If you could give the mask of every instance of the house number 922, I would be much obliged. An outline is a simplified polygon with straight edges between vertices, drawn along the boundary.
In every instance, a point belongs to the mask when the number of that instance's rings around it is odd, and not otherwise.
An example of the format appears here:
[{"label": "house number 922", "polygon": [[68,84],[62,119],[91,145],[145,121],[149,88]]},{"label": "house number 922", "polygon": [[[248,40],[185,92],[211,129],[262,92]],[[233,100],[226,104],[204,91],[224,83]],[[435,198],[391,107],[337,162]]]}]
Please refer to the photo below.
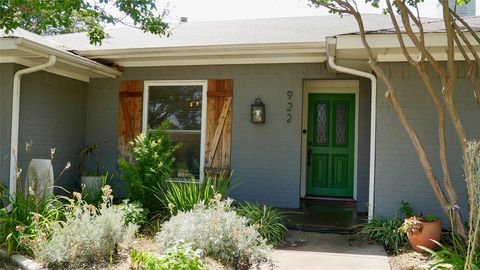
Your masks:
[{"label": "house number 922", "polygon": [[287,91],[287,97],[288,99],[286,111],[287,115],[286,113],[287,118],[286,121],[288,123],[292,123],[292,119],[293,103],[291,102],[293,94],[293,92],[291,91]]}]

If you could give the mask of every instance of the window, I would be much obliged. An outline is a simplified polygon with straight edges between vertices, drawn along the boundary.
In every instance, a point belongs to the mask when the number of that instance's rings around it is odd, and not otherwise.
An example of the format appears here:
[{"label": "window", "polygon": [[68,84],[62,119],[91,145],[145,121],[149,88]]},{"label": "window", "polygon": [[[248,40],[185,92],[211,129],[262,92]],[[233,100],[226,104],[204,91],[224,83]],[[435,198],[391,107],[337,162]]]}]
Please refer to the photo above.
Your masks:
[{"label": "window", "polygon": [[189,178],[193,176],[197,179],[203,179],[204,163],[205,121],[206,111],[206,97],[207,81],[146,81],[145,85],[143,105],[143,132],[151,132],[166,120],[170,125],[170,129],[166,131],[171,137],[174,142],[182,144],[176,153],[176,159],[174,165],[174,177],[180,179]]}]

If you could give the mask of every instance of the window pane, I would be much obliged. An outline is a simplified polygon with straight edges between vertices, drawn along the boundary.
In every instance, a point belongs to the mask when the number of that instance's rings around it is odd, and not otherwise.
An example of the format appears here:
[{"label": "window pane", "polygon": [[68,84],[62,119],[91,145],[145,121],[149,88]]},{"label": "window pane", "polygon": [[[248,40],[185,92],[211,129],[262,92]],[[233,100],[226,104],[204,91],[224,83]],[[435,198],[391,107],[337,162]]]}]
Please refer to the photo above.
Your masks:
[{"label": "window pane", "polygon": [[327,142],[327,104],[321,103],[317,105],[317,120],[316,139],[316,143],[319,144],[326,144]]},{"label": "window pane", "polygon": [[337,103],[335,107],[336,120],[335,123],[335,143],[338,144],[345,144],[346,142],[346,122],[347,108],[347,104],[345,103]]},{"label": "window pane", "polygon": [[154,129],[159,126],[162,122],[167,121],[170,123],[172,130],[201,130],[201,124],[202,92],[202,86],[151,86],[149,89],[148,116],[148,125],[149,129]]},{"label": "window pane", "polygon": [[173,165],[173,178],[189,178],[194,177],[199,179],[200,175],[200,160],[202,113],[202,93],[203,87],[200,85],[189,85],[185,86],[149,86],[148,113],[148,129],[151,130],[156,128],[166,121],[171,125],[167,132],[175,143],[181,144],[175,154],[175,161]]},{"label": "window pane", "polygon": [[177,178],[189,178],[193,176],[198,179],[200,175],[200,150],[201,136],[200,132],[193,133],[173,132],[169,132],[171,137],[174,142],[181,144],[180,148],[176,151],[175,155],[176,159],[174,163],[174,169],[173,176]]}]

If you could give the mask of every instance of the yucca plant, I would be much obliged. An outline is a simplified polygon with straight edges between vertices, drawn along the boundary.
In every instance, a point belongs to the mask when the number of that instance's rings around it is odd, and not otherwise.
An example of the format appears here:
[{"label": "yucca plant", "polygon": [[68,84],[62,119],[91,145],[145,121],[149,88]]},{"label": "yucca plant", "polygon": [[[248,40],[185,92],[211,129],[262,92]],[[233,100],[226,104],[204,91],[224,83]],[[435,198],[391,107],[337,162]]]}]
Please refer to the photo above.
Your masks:
[{"label": "yucca plant", "polygon": [[231,176],[225,176],[225,174],[221,174],[217,176],[207,176],[205,180],[201,182],[194,178],[192,178],[186,181],[176,181],[172,180],[165,183],[159,183],[155,189],[154,187],[154,195],[164,206],[170,210],[171,215],[175,215],[180,211],[184,212],[192,209],[197,204],[203,202],[206,206],[216,195],[218,196],[227,197],[230,186],[230,182]]},{"label": "yucca plant", "polygon": [[261,236],[267,240],[269,244],[275,245],[281,243],[287,234],[288,230],[283,223],[283,215],[276,209],[270,206],[247,203],[245,203],[236,208],[238,214],[247,218],[249,225],[258,226],[258,230]]}]

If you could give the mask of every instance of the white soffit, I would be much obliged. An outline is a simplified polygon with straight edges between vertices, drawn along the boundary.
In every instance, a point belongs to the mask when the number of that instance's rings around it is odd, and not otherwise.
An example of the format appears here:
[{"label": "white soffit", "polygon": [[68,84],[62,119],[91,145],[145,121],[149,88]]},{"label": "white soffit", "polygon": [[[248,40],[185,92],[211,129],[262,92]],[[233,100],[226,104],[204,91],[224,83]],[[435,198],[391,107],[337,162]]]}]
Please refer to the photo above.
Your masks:
[{"label": "white soffit", "polygon": [[71,78],[87,82],[92,78],[114,78],[122,73],[121,72],[96,62],[68,52],[54,48],[29,40],[22,38],[13,37],[11,38],[0,38],[0,63],[15,63],[30,67],[44,63],[51,54],[57,56],[57,63],[53,66],[45,69],[45,71]]},{"label": "white soffit", "polygon": [[326,58],[325,42],[313,42],[311,43],[264,44],[248,45],[229,45],[207,46],[172,47],[160,48],[132,49],[99,50],[91,51],[77,51],[77,53],[91,59],[101,59],[125,67],[158,66],[199,65],[245,64],[289,63],[313,63],[324,62]]},{"label": "white soffit", "polygon": [[[405,62],[406,60],[400,47],[400,45],[396,34],[371,34],[367,36],[367,41],[376,57],[378,62]],[[367,52],[363,45],[359,35],[342,35],[337,37],[336,52],[337,59],[367,59]],[[447,45],[446,42],[445,33],[425,33],[425,41],[430,53],[437,59],[440,61],[447,61],[447,55],[445,49]],[[410,39],[404,34],[404,41],[409,52],[414,59],[419,57],[419,52],[414,46]],[[464,59],[460,51],[456,48],[455,57],[456,60],[464,60]],[[470,34],[469,34],[466,35],[472,44],[478,44]],[[475,49],[480,53],[480,45],[475,45]]]}]

